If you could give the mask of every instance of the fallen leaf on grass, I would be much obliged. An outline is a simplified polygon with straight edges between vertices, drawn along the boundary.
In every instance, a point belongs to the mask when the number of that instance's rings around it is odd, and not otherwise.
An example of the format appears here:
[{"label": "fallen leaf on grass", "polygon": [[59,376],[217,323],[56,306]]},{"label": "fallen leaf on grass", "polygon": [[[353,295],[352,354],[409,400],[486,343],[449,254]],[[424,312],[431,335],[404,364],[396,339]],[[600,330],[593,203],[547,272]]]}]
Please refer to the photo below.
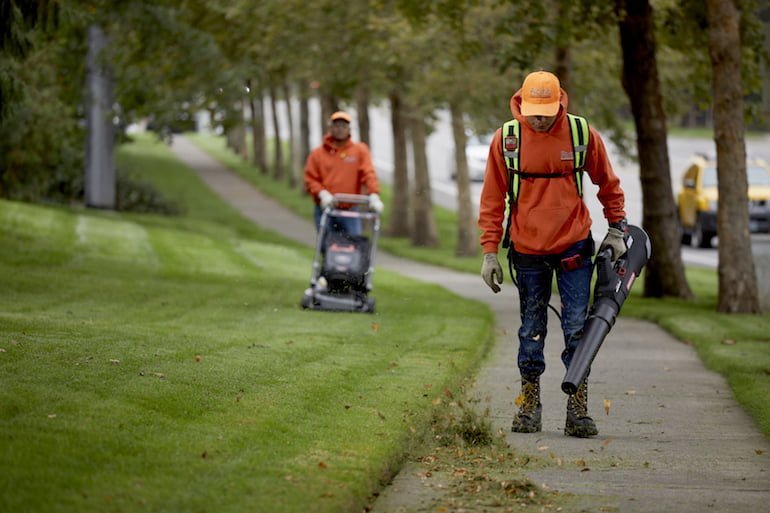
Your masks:
[{"label": "fallen leaf on grass", "polygon": [[109,362],[114,365],[116,365],[120,364],[120,360],[116,359],[110,359]]},{"label": "fallen leaf on grass", "polygon": [[328,466],[324,461],[320,461],[318,464],[318,468],[321,469],[327,469],[328,467]]},{"label": "fallen leaf on grass", "polygon": [[201,362],[201,358],[202,359],[200,355],[196,355],[195,357],[195,361],[197,362]]},{"label": "fallen leaf on grass", "polygon": [[49,414],[46,416],[50,419],[53,419],[57,417],[57,415],[55,414]]},{"label": "fallen leaf on grass", "polygon": [[375,322],[372,322],[371,324],[371,328],[372,332],[376,333],[379,329],[379,323]]},{"label": "fallen leaf on grass", "polygon": [[607,399],[604,399],[603,402],[604,408],[607,416],[609,413],[611,405],[611,400]]},{"label": "fallen leaf on grass", "polygon": [[3,348],[0,348],[0,353],[4,353],[7,351]]},{"label": "fallen leaf on grass", "polygon": [[386,418],[384,414],[381,411],[377,410],[376,411],[376,412],[378,416],[381,420],[386,420]]},{"label": "fallen leaf on grass", "polygon": [[736,343],[736,341],[732,339],[725,339],[720,342],[724,345],[735,345]]}]

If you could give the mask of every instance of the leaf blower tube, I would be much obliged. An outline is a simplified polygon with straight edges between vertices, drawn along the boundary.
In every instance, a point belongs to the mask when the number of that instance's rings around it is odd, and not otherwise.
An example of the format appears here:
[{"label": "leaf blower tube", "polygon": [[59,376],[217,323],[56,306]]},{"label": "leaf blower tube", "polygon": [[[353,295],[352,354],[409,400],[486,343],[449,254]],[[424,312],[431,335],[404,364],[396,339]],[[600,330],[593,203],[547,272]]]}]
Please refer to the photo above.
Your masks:
[{"label": "leaf blower tube", "polygon": [[576,393],[579,386],[586,377],[603,341],[613,326],[616,318],[630,291],[633,284],[651,255],[651,244],[648,236],[640,227],[628,225],[624,237],[628,249],[612,266],[611,259],[611,250],[607,249],[599,253],[596,258],[597,273],[594,291],[594,300],[583,329],[583,334],[574,354],[561,386],[565,393],[571,395]]}]

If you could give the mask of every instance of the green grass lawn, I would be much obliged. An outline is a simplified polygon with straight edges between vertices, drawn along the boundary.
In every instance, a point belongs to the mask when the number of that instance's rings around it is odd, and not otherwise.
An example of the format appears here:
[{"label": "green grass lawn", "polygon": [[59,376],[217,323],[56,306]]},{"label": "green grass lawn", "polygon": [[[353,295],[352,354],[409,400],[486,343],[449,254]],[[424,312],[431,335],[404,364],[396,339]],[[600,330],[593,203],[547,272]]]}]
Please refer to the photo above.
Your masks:
[{"label": "green grass lawn", "polygon": [[[644,318],[657,323],[683,342],[693,345],[707,366],[726,377],[740,403],[753,417],[764,434],[770,439],[770,322],[770,312],[759,315],[729,315],[716,313],[717,295],[717,271],[698,268],[688,268],[687,274],[690,285],[697,297],[695,301],[689,302],[672,299],[642,299],[640,286],[632,290],[633,299],[626,302],[621,315]],[[409,240],[384,237],[380,239],[380,247],[399,255],[476,274],[480,271],[481,258],[458,258],[454,256],[456,216],[453,212],[435,207],[437,222],[441,233],[442,247],[437,250],[411,247]],[[310,199],[262,174],[227,150],[221,138],[192,134],[191,139],[216,158],[298,213],[310,217]],[[387,206],[390,191],[386,186],[383,195]],[[387,208],[383,224],[387,226]],[[697,132],[685,132],[696,137]]]},{"label": "green grass lawn", "polygon": [[376,316],[302,311],[298,303],[310,276],[311,252],[255,227],[211,194],[163,145],[144,138],[120,150],[119,167],[138,179],[150,181],[185,209],[185,216],[166,217],[40,206],[0,200],[0,451],[0,511],[225,511],[360,511],[426,428],[436,397],[453,388],[478,365],[488,346],[493,319],[487,308],[434,287],[379,270],[375,295],[379,306]]}]

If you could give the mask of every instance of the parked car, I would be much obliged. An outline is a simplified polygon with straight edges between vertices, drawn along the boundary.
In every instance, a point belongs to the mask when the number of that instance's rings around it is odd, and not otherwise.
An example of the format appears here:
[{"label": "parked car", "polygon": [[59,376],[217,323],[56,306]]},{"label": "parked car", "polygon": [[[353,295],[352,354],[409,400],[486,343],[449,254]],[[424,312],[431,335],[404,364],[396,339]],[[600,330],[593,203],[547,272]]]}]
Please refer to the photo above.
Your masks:
[{"label": "parked car", "polygon": [[[713,237],[717,235],[717,206],[718,194],[716,160],[703,156],[696,156],[682,176],[682,188],[677,197],[679,219],[682,232],[682,243],[702,248],[711,247]],[[770,166],[763,160],[747,160],[749,227],[750,232],[770,232]]]},{"label": "parked car", "polygon": [[[493,134],[488,134],[479,136],[475,135],[470,136],[466,145],[466,156],[468,167],[469,178],[471,182],[483,182],[489,149]],[[456,168],[451,175],[452,179],[456,181]],[[454,159],[451,161],[454,163]]]}]

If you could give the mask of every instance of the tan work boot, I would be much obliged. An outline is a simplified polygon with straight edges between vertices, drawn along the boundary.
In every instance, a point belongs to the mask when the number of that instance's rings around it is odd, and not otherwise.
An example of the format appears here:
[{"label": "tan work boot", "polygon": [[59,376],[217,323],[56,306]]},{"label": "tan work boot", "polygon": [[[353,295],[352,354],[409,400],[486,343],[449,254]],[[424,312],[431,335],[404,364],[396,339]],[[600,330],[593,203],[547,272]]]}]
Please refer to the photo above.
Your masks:
[{"label": "tan work boot", "polygon": [[520,398],[521,402],[519,410],[512,423],[512,432],[523,433],[532,433],[541,431],[542,427],[541,415],[542,407],[540,400],[540,390],[539,377],[532,380],[528,380],[523,378]]},{"label": "tan work boot", "polygon": [[583,381],[574,395],[570,395],[567,402],[567,414],[565,428],[565,435],[584,438],[597,435],[598,431],[593,420],[588,414],[588,406],[587,408],[588,397],[587,382]]}]

